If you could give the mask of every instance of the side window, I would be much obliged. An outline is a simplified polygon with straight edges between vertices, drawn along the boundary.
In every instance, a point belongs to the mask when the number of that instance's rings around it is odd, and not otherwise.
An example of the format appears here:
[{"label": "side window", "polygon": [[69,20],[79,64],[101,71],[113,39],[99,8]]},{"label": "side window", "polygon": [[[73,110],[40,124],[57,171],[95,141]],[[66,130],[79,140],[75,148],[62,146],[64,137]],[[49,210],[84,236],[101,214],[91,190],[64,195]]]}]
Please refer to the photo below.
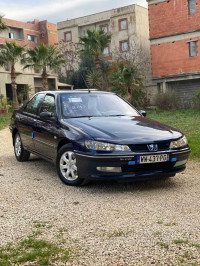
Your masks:
[{"label": "side window", "polygon": [[44,96],[44,94],[39,94],[35,96],[27,105],[24,110],[25,112],[36,115],[38,114],[39,103],[40,104]]},{"label": "side window", "polygon": [[50,95],[46,95],[40,110],[40,113],[45,112],[51,112],[54,116],[56,115],[56,111],[55,100],[54,96]]}]

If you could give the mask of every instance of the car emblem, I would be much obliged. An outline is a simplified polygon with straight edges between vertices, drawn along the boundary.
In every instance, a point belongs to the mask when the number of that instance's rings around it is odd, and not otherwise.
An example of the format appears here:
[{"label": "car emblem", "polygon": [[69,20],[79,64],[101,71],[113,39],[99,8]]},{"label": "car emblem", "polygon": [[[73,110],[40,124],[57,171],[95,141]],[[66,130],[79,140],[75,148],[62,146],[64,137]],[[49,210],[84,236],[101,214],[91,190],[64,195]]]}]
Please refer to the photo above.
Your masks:
[{"label": "car emblem", "polygon": [[148,148],[150,152],[154,151],[154,152],[158,151],[158,144],[151,144],[146,146],[148,147]]}]

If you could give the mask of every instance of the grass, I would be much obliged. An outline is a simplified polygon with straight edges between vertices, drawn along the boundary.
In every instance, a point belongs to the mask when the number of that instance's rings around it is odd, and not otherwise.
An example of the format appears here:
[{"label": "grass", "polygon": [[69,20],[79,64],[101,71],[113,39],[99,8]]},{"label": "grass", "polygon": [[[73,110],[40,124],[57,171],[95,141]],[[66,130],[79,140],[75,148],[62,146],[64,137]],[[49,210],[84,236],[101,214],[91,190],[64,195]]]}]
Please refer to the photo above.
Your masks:
[{"label": "grass", "polygon": [[117,230],[113,232],[108,234],[108,236],[107,234],[108,238],[119,237],[126,237],[130,234],[134,232],[132,230],[128,231],[124,231],[118,230],[120,231]]},{"label": "grass", "polygon": [[[56,244],[52,242],[45,240],[42,236],[44,232],[49,230],[53,226],[49,222],[39,221],[34,221],[33,224],[34,229],[31,234],[24,239],[19,242],[15,243],[10,243],[0,248],[0,266],[19,265],[23,264],[24,265],[56,265],[60,262],[66,262],[70,259],[70,254],[69,249],[63,249],[63,241],[60,241]],[[67,232],[68,229],[62,228],[58,232]]]},{"label": "grass", "polygon": [[0,130],[4,129],[4,128],[8,127],[11,121],[11,115],[13,114],[9,113],[7,114],[0,114]]},{"label": "grass", "polygon": [[34,225],[33,226],[38,229],[41,228],[48,228],[49,229],[53,227],[53,225],[52,225],[48,222],[44,222],[34,221],[33,223]]},{"label": "grass", "polygon": [[186,136],[188,140],[191,150],[192,150],[190,158],[193,159],[200,160],[200,155],[199,151],[200,147],[200,110],[190,110],[168,111],[163,111],[153,110],[147,112],[147,117],[152,119],[163,123],[176,128],[182,131]]},{"label": "grass", "polygon": [[61,248],[57,245],[48,241],[41,239],[36,239],[36,237],[32,235],[33,236],[29,236],[24,240],[15,245],[11,243],[0,249],[0,265],[2,266],[13,265],[17,265],[23,263],[33,262],[37,265],[47,265],[51,264],[51,265],[57,261],[68,261],[69,259],[69,251]]},{"label": "grass", "polygon": [[196,243],[192,243],[187,240],[177,239],[172,241],[174,242],[172,243],[177,244],[183,244],[191,246],[189,247],[194,247],[200,249],[200,244]]},{"label": "grass", "polygon": [[160,236],[161,234],[161,232],[157,231],[152,234],[155,236]]},{"label": "grass", "polygon": [[158,243],[162,248],[169,249],[169,245],[166,243],[162,242],[158,242]]}]

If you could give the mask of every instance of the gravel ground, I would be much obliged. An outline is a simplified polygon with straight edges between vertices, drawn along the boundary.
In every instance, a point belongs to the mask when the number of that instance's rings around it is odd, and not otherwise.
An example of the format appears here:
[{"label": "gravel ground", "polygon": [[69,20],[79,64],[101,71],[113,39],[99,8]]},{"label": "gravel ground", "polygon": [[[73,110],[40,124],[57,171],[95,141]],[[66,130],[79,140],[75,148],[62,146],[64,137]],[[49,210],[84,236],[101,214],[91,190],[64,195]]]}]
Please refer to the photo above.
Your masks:
[{"label": "gravel ground", "polygon": [[[163,181],[151,181],[140,183],[119,184],[114,182],[110,183],[92,183],[84,187],[79,188],[67,187],[58,179],[54,165],[32,155],[29,162],[19,163],[15,160],[9,130],[5,129],[0,132],[0,247],[9,242],[17,243],[31,233],[34,227],[34,221],[45,222],[52,226],[44,228],[42,238],[49,240],[56,243],[62,239],[66,248],[70,248],[70,261],[64,265],[179,265],[200,265],[200,227],[200,163],[190,161],[186,171],[169,180]],[[182,240],[188,240],[187,244],[176,244],[172,242],[177,239]],[[64,228],[63,233],[59,235],[60,228]]]}]

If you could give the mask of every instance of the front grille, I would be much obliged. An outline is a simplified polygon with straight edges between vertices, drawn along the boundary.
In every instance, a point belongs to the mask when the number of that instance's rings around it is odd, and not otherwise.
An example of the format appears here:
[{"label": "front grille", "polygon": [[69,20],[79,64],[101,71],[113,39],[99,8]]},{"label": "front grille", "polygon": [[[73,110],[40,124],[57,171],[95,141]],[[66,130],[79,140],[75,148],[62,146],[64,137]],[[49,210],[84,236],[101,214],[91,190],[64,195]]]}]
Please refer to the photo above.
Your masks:
[{"label": "front grille", "polygon": [[[134,144],[128,145],[131,150],[131,151],[136,152],[149,152],[148,146],[146,146],[153,143],[148,143],[150,144]],[[169,149],[170,143],[168,142],[164,142],[160,143],[157,143],[158,147],[158,151],[164,151]]]},{"label": "front grille", "polygon": [[173,162],[163,162],[161,163],[146,164],[130,165],[123,165],[122,168],[122,172],[139,172],[152,171],[156,171],[168,169],[173,167],[176,164]]}]

